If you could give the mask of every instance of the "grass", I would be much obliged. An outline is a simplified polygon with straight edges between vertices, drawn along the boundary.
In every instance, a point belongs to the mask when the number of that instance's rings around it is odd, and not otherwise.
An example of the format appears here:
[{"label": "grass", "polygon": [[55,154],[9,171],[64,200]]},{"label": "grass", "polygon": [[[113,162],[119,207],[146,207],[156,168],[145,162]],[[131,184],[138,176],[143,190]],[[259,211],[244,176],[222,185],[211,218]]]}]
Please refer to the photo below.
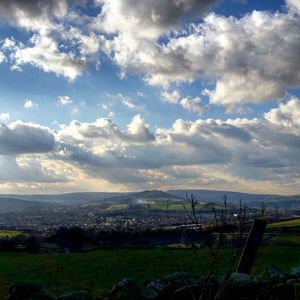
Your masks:
[{"label": "grass", "polygon": [[19,231],[7,230],[0,230],[0,238],[14,237],[22,234],[23,233]]},{"label": "grass", "polygon": [[[190,208],[188,204],[183,202],[172,203],[160,202],[153,202],[155,203],[150,203],[150,207],[151,209],[168,210],[180,211],[184,211],[184,206],[186,206],[186,209],[189,210]],[[199,202],[197,206],[196,207],[197,210],[201,209],[205,203],[206,202]]]},{"label": "grass", "polygon": [[150,206],[151,209],[162,210],[171,210],[182,211],[184,210],[183,206],[184,205],[180,203],[176,204],[170,204],[158,202],[154,202],[156,203],[151,203]]},{"label": "grass", "polygon": [[[184,211],[184,206],[185,204],[187,208],[189,211],[190,206],[186,204],[188,203],[180,202],[173,202],[169,203],[166,201],[160,201],[156,199],[155,201],[149,201],[148,204],[150,209],[160,210],[179,211]],[[124,210],[128,209],[129,208],[129,204],[112,204],[105,208],[105,211]],[[206,203],[204,202],[199,202],[197,206],[198,210],[202,208]]]},{"label": "grass", "polygon": [[284,245],[289,246],[287,245],[294,246],[300,246],[300,235],[298,234],[288,233],[284,233],[282,234],[277,234],[270,239],[271,242],[275,245]]},{"label": "grass", "polygon": [[104,210],[106,211],[121,210],[128,209],[129,205],[127,204],[112,204],[114,205],[110,205]]},{"label": "grass", "polygon": [[[172,250],[170,249],[156,248],[158,249],[101,249],[96,251],[85,253],[59,254],[38,254],[16,253],[0,253],[0,299],[3,299],[7,292],[10,283],[18,281],[34,282],[41,285],[43,288],[54,295],[56,295],[73,290],[85,289],[90,291],[95,295],[100,295],[110,290],[113,284],[125,277],[129,277],[139,282],[151,279],[159,278],[167,274],[177,271],[185,271],[194,276],[199,276],[204,274],[208,271],[210,256],[208,249],[202,249],[195,251],[188,249],[181,250],[177,249]],[[299,248],[295,247],[284,248],[282,247],[262,247],[259,252],[253,271],[254,274],[260,274],[266,267],[274,265],[286,272],[292,267],[300,264]],[[218,267],[220,273],[225,273],[232,250],[228,249],[221,249]]]},{"label": "grass", "polygon": [[274,223],[268,225],[269,228],[290,227],[300,227],[300,218],[298,218],[294,219],[285,221],[282,221]]}]

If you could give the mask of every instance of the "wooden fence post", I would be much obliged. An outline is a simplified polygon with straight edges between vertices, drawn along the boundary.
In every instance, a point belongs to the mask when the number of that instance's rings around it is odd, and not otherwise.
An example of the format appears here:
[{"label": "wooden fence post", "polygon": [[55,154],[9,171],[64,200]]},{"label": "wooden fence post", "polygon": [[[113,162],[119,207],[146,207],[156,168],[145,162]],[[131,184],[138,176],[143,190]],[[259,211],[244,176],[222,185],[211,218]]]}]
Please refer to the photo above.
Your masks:
[{"label": "wooden fence post", "polygon": [[243,250],[237,270],[238,273],[245,273],[249,274],[253,265],[259,245],[260,245],[262,238],[266,228],[266,221],[264,220],[259,219],[255,219]]}]

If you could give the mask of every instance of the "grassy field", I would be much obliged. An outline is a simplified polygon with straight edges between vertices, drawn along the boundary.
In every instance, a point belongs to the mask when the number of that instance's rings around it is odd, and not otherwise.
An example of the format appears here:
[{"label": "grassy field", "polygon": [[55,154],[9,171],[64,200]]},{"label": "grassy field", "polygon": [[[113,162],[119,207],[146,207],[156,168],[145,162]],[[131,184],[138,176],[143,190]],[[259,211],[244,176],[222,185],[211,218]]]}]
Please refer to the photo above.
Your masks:
[{"label": "grassy field", "polygon": [[[184,211],[184,205],[188,211],[189,209],[190,211],[190,207],[187,203],[181,202],[183,203],[172,203],[168,204],[165,202],[153,202],[155,203],[150,203],[150,208],[153,209],[167,210]],[[206,202],[198,202],[198,204],[196,207],[197,210],[201,209],[205,203]]]},{"label": "grassy field", "polygon": [[269,228],[275,228],[279,227],[277,228],[286,227],[300,227],[300,218],[296,218],[298,219],[295,219],[284,221],[273,223],[268,225]]},{"label": "grassy field", "polygon": [[[195,251],[191,250],[168,250],[161,248],[155,249],[103,249],[85,253],[61,254],[38,254],[16,253],[0,253],[0,299],[3,299],[7,292],[8,287],[10,283],[18,281],[24,281],[35,282],[54,295],[73,290],[84,289],[91,291],[95,295],[100,295],[110,290],[113,284],[125,277],[129,277],[139,282],[146,280],[158,278],[170,273],[177,271],[185,271],[194,276],[199,276],[206,273],[209,266],[210,256],[208,250],[204,249]],[[300,259],[299,248],[295,247],[284,248],[278,247],[265,247],[261,248],[253,270],[254,275],[262,273],[265,268],[272,265],[280,268],[284,271],[288,271],[292,266],[300,265]],[[221,273],[225,273],[229,261],[231,257],[232,250],[225,249],[220,252],[218,268]]]},{"label": "grassy field", "polygon": [[[188,203],[184,202],[173,201],[173,202],[160,201],[156,199],[157,200],[153,201],[149,200],[148,205],[145,201],[144,205],[147,205],[151,209],[159,210],[180,211],[184,212],[184,205],[188,211],[189,209],[190,211],[190,206]],[[129,208],[129,204],[112,204],[105,208],[105,211],[123,210],[127,210]],[[198,201],[196,208],[198,210],[202,209],[208,204],[205,202]],[[211,209],[208,210],[211,211]]]},{"label": "grassy field", "polygon": [[184,205],[180,203],[174,204],[169,204],[158,202],[154,202],[156,203],[151,203],[150,206],[151,209],[168,210],[177,210],[182,211],[184,210],[183,206]]},{"label": "grassy field", "polygon": [[129,205],[127,204],[111,204],[113,205],[109,205],[105,210],[106,211],[121,210],[128,209]]},{"label": "grassy field", "polygon": [[0,238],[10,237],[14,237],[20,235],[21,233],[20,231],[4,230],[0,230]]},{"label": "grassy field", "polygon": [[272,237],[270,240],[274,245],[278,245],[295,246],[300,246],[300,235],[294,234],[285,233],[281,234],[278,234]]}]

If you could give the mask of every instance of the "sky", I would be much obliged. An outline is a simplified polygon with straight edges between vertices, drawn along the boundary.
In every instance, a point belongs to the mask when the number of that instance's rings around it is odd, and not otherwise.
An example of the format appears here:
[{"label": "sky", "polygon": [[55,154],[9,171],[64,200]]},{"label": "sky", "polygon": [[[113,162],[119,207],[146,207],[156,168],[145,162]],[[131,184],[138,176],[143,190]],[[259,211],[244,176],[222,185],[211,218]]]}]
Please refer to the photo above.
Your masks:
[{"label": "sky", "polygon": [[47,0],[1,0],[0,5],[0,193],[58,193],[80,191],[132,191],[148,189],[211,189],[263,193],[300,194],[300,0]]}]

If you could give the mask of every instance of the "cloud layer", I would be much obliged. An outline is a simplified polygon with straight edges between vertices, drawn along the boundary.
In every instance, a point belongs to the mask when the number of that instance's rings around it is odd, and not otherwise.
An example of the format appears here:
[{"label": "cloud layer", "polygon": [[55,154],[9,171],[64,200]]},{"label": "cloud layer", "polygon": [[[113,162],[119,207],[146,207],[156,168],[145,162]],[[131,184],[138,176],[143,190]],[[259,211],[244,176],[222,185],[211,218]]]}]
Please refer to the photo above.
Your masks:
[{"label": "cloud layer", "polygon": [[[14,159],[18,158],[19,167],[30,162],[32,172],[39,174],[43,170],[56,170],[53,166],[66,165],[71,170],[76,169],[83,177],[95,180],[103,180],[111,185],[121,185],[128,188],[148,188],[152,186],[173,186],[178,180],[182,183],[190,181],[195,185],[220,184],[240,183],[246,181],[253,182],[257,181],[276,184],[292,189],[299,184],[300,176],[300,138],[299,123],[300,99],[293,98],[266,113],[263,119],[199,119],[195,121],[176,120],[170,128],[159,128],[153,133],[140,115],[136,115],[128,125],[126,129],[121,129],[109,119],[99,119],[92,123],[85,123],[74,121],[56,133],[47,128],[30,123],[16,122],[6,125],[2,124],[0,130],[0,154]],[[28,180],[36,181],[42,178],[53,181],[55,177],[62,181],[62,176],[52,171],[47,171],[50,178],[29,176]],[[72,180],[74,175],[70,172],[65,180]],[[41,168],[41,165],[47,165],[46,169]]]}]

